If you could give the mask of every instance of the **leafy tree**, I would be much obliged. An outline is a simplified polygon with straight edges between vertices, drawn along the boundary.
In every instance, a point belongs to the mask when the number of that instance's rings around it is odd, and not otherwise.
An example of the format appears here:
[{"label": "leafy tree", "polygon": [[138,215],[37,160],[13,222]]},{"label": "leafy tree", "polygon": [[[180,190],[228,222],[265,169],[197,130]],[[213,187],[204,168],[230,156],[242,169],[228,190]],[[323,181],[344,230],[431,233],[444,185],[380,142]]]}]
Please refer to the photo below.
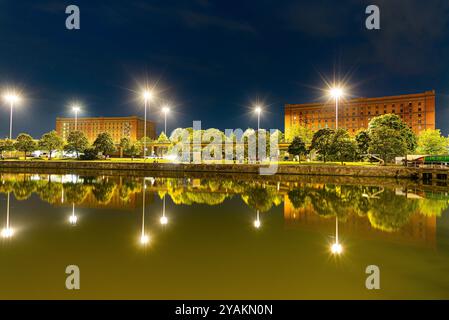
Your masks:
[{"label": "leafy tree", "polygon": [[367,130],[361,130],[356,134],[355,139],[357,145],[358,153],[362,155],[364,154],[368,154],[368,151],[370,143],[370,138],[369,134]]},{"label": "leafy tree", "polygon": [[418,139],[418,144],[417,153],[422,154],[439,155],[448,153],[448,139],[442,135],[439,129],[434,130],[432,129],[426,129],[419,134]]},{"label": "leafy tree", "polygon": [[338,129],[335,133],[332,138],[330,149],[330,157],[338,161],[344,162],[345,161],[354,161],[357,156],[357,147],[356,143],[345,129]]},{"label": "leafy tree", "polygon": [[301,125],[293,125],[286,130],[285,135],[285,140],[288,142],[292,142],[295,137],[300,137],[304,143],[305,143],[307,148],[309,148],[312,142],[313,136],[314,136],[314,132],[309,128],[305,126]]},{"label": "leafy tree", "polygon": [[25,159],[26,161],[27,155],[27,154],[32,152],[36,150],[37,149],[37,145],[36,143],[30,135],[23,133],[21,133],[17,138],[14,147],[16,150],[24,152]]},{"label": "leafy tree", "polygon": [[158,143],[169,143],[170,141],[166,134],[163,131],[159,136],[157,140]]},{"label": "leafy tree", "polygon": [[79,131],[73,131],[68,134],[67,143],[63,149],[67,152],[75,152],[77,157],[78,159],[79,157],[79,153],[84,152],[84,151],[89,145],[89,143],[83,132]]},{"label": "leafy tree", "polygon": [[99,152],[106,156],[111,154],[116,151],[116,149],[113,140],[111,136],[108,132],[104,132],[99,134],[93,144],[93,146],[97,152]]},{"label": "leafy tree", "polygon": [[142,150],[142,147],[139,141],[134,143],[130,144],[124,151],[125,154],[131,156],[131,157],[133,161],[134,157],[139,156]]},{"label": "leafy tree", "polygon": [[14,149],[14,144],[13,140],[9,139],[4,139],[0,140],[0,158],[4,157],[3,156],[3,152],[6,151],[13,151]]},{"label": "leafy tree", "polygon": [[64,143],[62,138],[58,135],[56,131],[52,131],[44,134],[41,138],[38,143],[38,147],[43,150],[48,152],[48,158],[51,159],[52,157],[52,153],[55,151],[61,150],[63,147]]},{"label": "leafy tree", "polygon": [[130,139],[127,137],[122,137],[119,144],[120,152],[120,157],[122,157],[125,149],[126,150],[128,148],[131,143]]},{"label": "leafy tree", "polygon": [[90,147],[89,147],[84,150],[83,155],[80,156],[80,159],[83,160],[94,160],[98,158],[98,153],[97,149]]},{"label": "leafy tree", "polygon": [[327,158],[330,153],[332,148],[332,144],[333,136],[336,132],[333,130],[328,128],[324,128],[319,130],[314,133],[311,144],[310,149],[310,150],[314,150],[318,152],[322,158],[325,163],[327,159]]},{"label": "leafy tree", "polygon": [[370,130],[370,140],[369,153],[374,154],[379,154],[382,159],[386,162],[393,160],[395,156],[404,155],[407,151],[407,145],[406,138],[402,135],[400,131],[385,126],[381,126]]},{"label": "leafy tree", "polygon": [[398,131],[399,135],[405,140],[406,144],[406,151],[411,153],[414,152],[417,146],[417,141],[416,136],[406,123],[402,121],[400,117],[394,114],[387,114],[379,116],[372,119],[369,124],[368,131],[370,132],[375,129],[380,127],[384,127],[392,129]]},{"label": "leafy tree", "polygon": [[296,138],[295,136],[292,142],[289,146],[288,149],[288,153],[295,156],[298,156],[298,161],[299,163],[301,159],[301,155],[306,155],[307,153],[307,149],[305,144],[301,137],[297,136]]}]

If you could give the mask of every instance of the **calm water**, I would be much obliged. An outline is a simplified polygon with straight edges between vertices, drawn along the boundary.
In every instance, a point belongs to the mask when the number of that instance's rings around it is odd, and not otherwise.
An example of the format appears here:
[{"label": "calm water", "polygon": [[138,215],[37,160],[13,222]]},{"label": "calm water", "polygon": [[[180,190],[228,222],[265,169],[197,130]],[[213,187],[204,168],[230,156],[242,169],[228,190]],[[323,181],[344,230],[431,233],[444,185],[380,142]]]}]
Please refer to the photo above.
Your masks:
[{"label": "calm water", "polygon": [[[305,178],[269,178],[234,177],[216,179],[192,177],[166,178],[158,177],[99,176],[0,173],[0,225],[3,229],[3,237],[0,241],[0,298],[63,298],[212,299],[243,298],[247,299],[352,298],[360,299],[449,298],[449,188],[417,185],[410,182],[355,180],[333,182],[330,178],[316,178],[314,183],[307,183]],[[81,273],[81,291],[65,290],[65,267],[73,264],[79,266]],[[373,263],[381,269],[381,290],[370,291],[365,288],[365,268]]]}]

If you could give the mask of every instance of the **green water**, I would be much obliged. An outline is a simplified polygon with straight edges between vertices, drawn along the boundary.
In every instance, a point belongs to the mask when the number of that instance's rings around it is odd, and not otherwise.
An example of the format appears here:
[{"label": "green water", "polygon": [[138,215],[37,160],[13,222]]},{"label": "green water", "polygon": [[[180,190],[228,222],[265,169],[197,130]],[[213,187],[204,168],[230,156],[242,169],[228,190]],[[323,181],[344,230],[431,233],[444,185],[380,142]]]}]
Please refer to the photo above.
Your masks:
[{"label": "green water", "polygon": [[[193,177],[130,177],[125,175],[97,176],[60,174],[0,173],[0,225],[3,230],[0,242],[0,298],[77,299],[89,298],[152,299],[388,299],[449,299],[449,199],[447,187],[418,185],[410,182],[350,179],[334,181],[330,178],[276,177],[269,178],[238,176],[215,178]],[[380,267],[380,290],[369,290],[365,287],[366,269],[370,264]],[[80,270],[80,290],[66,290],[67,265],[77,265]],[[341,253],[332,253],[331,246],[337,242],[341,247]]]}]

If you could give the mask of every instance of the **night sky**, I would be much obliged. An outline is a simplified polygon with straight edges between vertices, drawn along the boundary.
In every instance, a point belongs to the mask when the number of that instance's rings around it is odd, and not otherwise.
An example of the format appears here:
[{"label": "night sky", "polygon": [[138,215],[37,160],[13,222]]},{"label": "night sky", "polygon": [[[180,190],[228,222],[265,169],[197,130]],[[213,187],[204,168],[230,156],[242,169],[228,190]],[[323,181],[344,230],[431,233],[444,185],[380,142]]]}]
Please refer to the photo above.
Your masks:
[{"label": "night sky", "polygon": [[[116,116],[143,115],[142,103],[137,99],[139,86],[147,82],[156,87],[158,98],[151,106],[151,117],[158,122],[158,130],[162,129],[161,104],[169,102],[174,110],[168,121],[169,130],[179,126],[192,126],[192,120],[201,120],[204,128],[214,127],[219,129],[256,127],[256,118],[251,108],[252,103],[259,101],[265,105],[261,127],[283,129],[283,107],[285,103],[301,103],[325,100],[323,89],[335,79],[345,80],[352,98],[420,92],[433,89],[437,91],[437,126],[447,135],[449,131],[447,124],[449,96],[449,0],[324,1],[273,1],[269,0],[247,1],[180,1],[145,1],[141,0],[101,1],[0,0],[0,86],[5,89],[12,86],[21,91],[25,98],[15,111],[14,134],[26,131],[36,137],[55,128],[55,116],[71,116],[69,104],[78,100],[83,106],[82,116]],[[381,11],[381,31],[370,31],[365,28],[365,9],[368,4],[377,4]],[[81,30],[67,30],[65,8],[71,4],[79,5],[81,13]],[[2,99],[0,109],[0,137],[7,136],[9,128],[9,109]]]}]

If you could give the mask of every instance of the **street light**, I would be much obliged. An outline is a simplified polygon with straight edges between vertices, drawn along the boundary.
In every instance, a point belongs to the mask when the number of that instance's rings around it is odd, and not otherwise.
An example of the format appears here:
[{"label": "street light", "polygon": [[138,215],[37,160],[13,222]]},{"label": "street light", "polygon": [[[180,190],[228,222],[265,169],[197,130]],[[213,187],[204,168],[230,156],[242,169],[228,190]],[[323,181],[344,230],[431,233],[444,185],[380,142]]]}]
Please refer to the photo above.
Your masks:
[{"label": "street light", "polygon": [[164,132],[166,136],[167,134],[167,113],[169,113],[170,109],[166,106],[165,105],[162,109],[162,111],[164,114]]},{"label": "street light", "polygon": [[259,132],[260,129],[260,115],[262,111],[262,108],[260,106],[256,106],[255,111],[257,113],[258,119],[257,126]]},{"label": "street light", "polygon": [[142,94],[142,95],[144,99],[144,141],[144,152],[143,157],[144,155],[144,162],[146,158],[146,148],[147,138],[146,140],[147,134],[147,106],[149,109],[149,102],[153,97],[152,91],[144,90]]},{"label": "street light", "polygon": [[146,193],[146,189],[145,178],[143,181],[143,192],[142,190],[143,196],[143,201],[142,220],[142,226],[140,239],[140,243],[144,246],[148,244],[150,240],[149,236],[145,233],[145,205]]},{"label": "street light", "polygon": [[6,92],[8,93],[4,94],[4,98],[6,101],[6,102],[10,104],[10,126],[9,139],[12,139],[12,128],[13,114],[13,110],[15,103],[19,101],[21,97],[14,92]]},{"label": "street light", "polygon": [[76,105],[72,107],[72,110],[75,114],[75,131],[77,131],[77,127],[78,113],[80,111],[80,107]]},{"label": "street light", "polygon": [[344,96],[344,92],[342,88],[338,87],[334,87],[330,89],[330,94],[335,100],[336,118],[336,131],[338,128],[338,105],[340,97]]}]

